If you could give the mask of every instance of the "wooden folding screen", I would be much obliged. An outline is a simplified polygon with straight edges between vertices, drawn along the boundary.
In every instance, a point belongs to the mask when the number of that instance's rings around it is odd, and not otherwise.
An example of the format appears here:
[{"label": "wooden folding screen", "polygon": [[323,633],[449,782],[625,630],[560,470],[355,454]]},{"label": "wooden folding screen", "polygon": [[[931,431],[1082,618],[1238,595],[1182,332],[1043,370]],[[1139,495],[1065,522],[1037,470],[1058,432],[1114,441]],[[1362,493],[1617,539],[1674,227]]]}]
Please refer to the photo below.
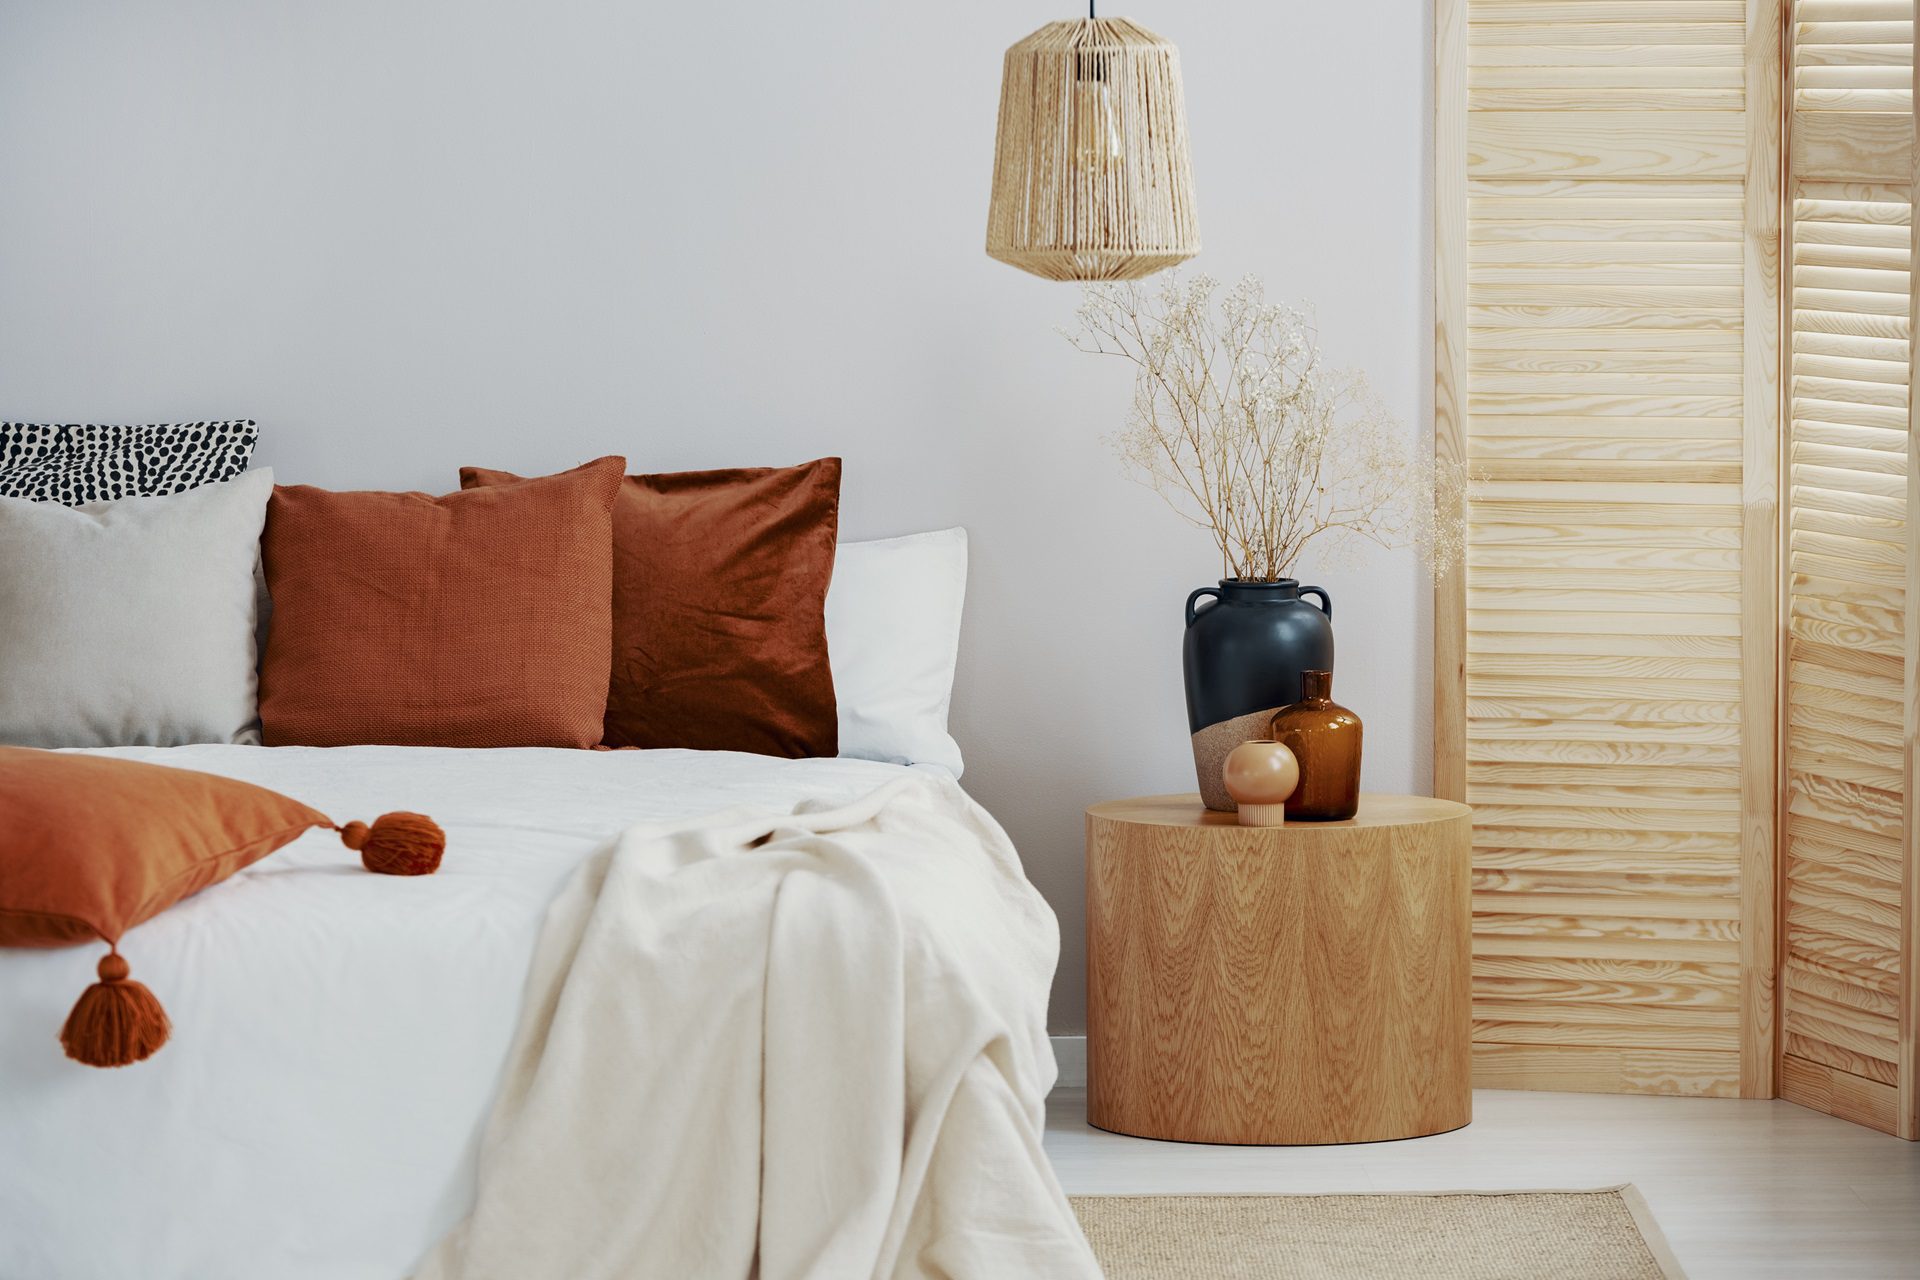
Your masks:
[{"label": "wooden folding screen", "polygon": [[1780,1091],[1788,1099],[1908,1137],[1920,1137],[1915,1070],[1913,742],[1916,727],[1914,589],[1911,428],[1913,210],[1913,0],[1797,0],[1791,13],[1787,191],[1790,280],[1786,528],[1785,801],[1783,811]]},{"label": "wooden folding screen", "polygon": [[1469,561],[1437,593],[1436,790],[1475,804],[1475,1071],[1482,1086],[1770,1096],[1774,1088],[1775,827],[1780,19],[1777,0],[1436,0],[1436,447],[1443,456],[1469,456],[1483,475],[1470,506]]}]

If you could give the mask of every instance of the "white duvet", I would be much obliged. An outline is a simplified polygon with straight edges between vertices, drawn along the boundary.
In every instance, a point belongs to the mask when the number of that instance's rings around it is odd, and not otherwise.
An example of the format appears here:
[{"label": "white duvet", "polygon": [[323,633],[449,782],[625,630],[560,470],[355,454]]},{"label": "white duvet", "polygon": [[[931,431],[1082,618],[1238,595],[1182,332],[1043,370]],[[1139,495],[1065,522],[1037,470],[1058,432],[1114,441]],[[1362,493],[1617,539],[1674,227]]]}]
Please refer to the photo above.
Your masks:
[{"label": "white duvet", "polygon": [[[448,831],[448,854],[438,875],[414,880],[368,876],[331,833],[316,832],[126,935],[121,951],[170,1012],[175,1038],[149,1062],[110,1072],[79,1067],[62,1056],[54,1036],[77,992],[90,982],[98,948],[0,952],[0,1280],[401,1278],[474,1209],[480,1140],[505,1070],[547,907],[591,854],[635,822],[666,832],[722,809],[777,812],[848,805],[911,771],[853,760],[788,761],[710,753],[207,747],[114,752],[249,779],[296,797],[343,821],[406,808],[434,815]],[[962,1106],[920,1141],[975,1143],[980,1179],[926,1187],[925,1213],[890,1228],[912,1274],[916,1248],[964,1250],[967,1216],[1005,1199],[990,1183],[1016,1169],[1045,1203],[1031,1205],[1037,1275],[1051,1272],[1072,1229],[1038,1148],[1039,1103],[1051,1080],[1041,981],[975,1069],[993,1070],[992,1087],[972,1091],[1005,1111],[983,1125]],[[688,1129],[678,1144],[661,1141],[717,1059],[687,1043],[682,1094],[655,1086],[657,1109],[626,1109],[629,1122],[651,1126],[625,1155],[635,1169],[667,1167],[716,1135]],[[967,960],[938,941],[955,927],[920,885],[900,894],[904,950],[938,966]],[[818,1071],[861,1008],[855,992],[821,1001]],[[669,913],[689,948],[713,958],[727,949],[685,897]],[[988,926],[1052,953],[1051,919],[1014,913]],[[781,1212],[807,1215],[809,1187],[769,1166],[771,1196],[794,1198]],[[1000,853],[981,840],[976,888],[1006,881]],[[738,1233],[739,1204],[714,1205],[713,1229]],[[992,889],[958,895],[970,911],[991,905]],[[897,1183],[914,1157],[905,1149],[881,1180]],[[660,1229],[701,1230],[678,1207]],[[711,920],[721,930],[750,918],[723,908]],[[766,938],[741,941],[742,962],[766,951]],[[593,1159],[619,1152],[620,1135],[609,1130]],[[613,1222],[624,1206],[606,1204],[598,1221]],[[517,1273],[539,1280],[538,1260]]]}]

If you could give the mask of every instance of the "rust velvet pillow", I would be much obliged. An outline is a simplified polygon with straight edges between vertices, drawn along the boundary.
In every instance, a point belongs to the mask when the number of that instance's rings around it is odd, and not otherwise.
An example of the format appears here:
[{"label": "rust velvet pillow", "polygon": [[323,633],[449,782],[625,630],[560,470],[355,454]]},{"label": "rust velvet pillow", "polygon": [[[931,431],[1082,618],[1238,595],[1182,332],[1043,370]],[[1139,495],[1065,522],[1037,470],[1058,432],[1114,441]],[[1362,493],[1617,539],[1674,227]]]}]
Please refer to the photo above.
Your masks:
[{"label": "rust velvet pillow", "polygon": [[304,486],[279,487],[270,501],[261,545],[273,612],[260,677],[260,713],[265,744],[326,746],[372,744],[460,747],[591,747],[599,742],[607,697],[611,635],[612,511],[625,463],[610,456],[561,474],[435,497],[423,493],[335,492]]},{"label": "rust velvet pillow", "polygon": [[[838,457],[795,466],[626,476],[613,510],[613,657],[603,742],[610,747],[730,750],[789,757],[832,756],[838,751],[836,710],[823,613],[834,561],[841,467]],[[509,473],[469,467],[460,474],[467,490],[523,483]]]}]

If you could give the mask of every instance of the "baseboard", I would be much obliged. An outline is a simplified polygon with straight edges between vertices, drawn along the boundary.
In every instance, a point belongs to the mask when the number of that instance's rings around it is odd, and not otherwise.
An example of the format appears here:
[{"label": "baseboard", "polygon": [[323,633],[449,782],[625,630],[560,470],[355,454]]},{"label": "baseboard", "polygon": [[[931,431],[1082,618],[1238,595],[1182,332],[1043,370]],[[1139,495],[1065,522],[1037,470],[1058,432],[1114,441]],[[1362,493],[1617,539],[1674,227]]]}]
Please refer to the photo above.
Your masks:
[{"label": "baseboard", "polygon": [[1050,1037],[1058,1069],[1056,1088],[1084,1088],[1086,1084],[1086,1039],[1085,1035],[1057,1036]]}]

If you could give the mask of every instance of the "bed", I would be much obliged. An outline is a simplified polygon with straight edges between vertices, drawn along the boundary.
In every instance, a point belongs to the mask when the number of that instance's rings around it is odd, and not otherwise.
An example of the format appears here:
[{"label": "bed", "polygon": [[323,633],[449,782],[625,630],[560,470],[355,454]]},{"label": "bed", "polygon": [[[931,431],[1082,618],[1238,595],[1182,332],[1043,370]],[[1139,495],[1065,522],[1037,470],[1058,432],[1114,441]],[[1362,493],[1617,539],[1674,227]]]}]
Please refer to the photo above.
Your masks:
[{"label": "bed", "polygon": [[[284,1280],[507,1275],[1097,1275],[1039,1146],[1043,1099],[1054,1078],[1043,1013],[1058,935],[999,832],[943,770],[846,759],[788,760],[726,752],[358,747],[323,749],[210,745],[106,752],[254,781],[340,816],[413,809],[437,817],[449,837],[440,873],[408,881],[363,874],[328,832],[315,832],[130,932],[122,948],[172,1015],[174,1040],[149,1061],[119,1070],[86,1070],[63,1057],[52,1033],[97,958],[91,948],[0,952],[0,1277]],[[722,881],[670,907],[665,878],[704,858],[737,878],[776,848],[816,871],[808,897],[772,873],[760,915]],[[595,931],[650,937],[619,991],[586,991],[579,975]],[[581,1082],[556,1078],[554,1038],[570,1016],[583,1027]],[[898,959],[893,1008],[841,980]],[[797,984],[816,992],[801,1027],[780,992]],[[619,882],[630,895],[621,918],[593,898]],[[846,868],[872,879],[862,899]],[[577,931],[559,936],[568,900]]]}]

